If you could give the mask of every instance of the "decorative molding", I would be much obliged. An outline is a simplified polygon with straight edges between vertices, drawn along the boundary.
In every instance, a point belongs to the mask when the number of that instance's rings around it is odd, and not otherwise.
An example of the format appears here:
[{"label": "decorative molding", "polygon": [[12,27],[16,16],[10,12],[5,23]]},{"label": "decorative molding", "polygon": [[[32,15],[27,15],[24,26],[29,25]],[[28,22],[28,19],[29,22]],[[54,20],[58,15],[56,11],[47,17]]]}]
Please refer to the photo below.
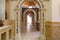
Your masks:
[{"label": "decorative molding", "polygon": [[58,24],[60,24],[60,22],[56,22],[46,21],[46,23]]},{"label": "decorative molding", "polygon": [[[46,11],[46,8],[40,8],[40,11]],[[16,9],[13,10],[15,11],[20,11],[20,8],[16,8]]]},{"label": "decorative molding", "polygon": [[[44,13],[46,9],[44,7],[43,1],[40,0],[36,0],[36,2],[38,2],[40,7],[39,9],[40,17],[41,17],[40,23],[41,23],[40,26],[42,27],[40,28],[41,29],[41,35],[40,35],[41,37],[40,38],[41,40],[46,40],[46,37],[45,37],[45,21],[44,21],[45,19],[44,19]],[[23,1],[26,1],[26,0],[23,0],[18,2],[18,7],[17,7],[18,9],[15,9],[18,12],[18,14],[22,11],[20,9],[22,8],[20,7],[23,2]],[[41,11],[41,10],[43,10]],[[19,10],[18,9],[19,9]],[[20,12],[19,11],[20,11]],[[19,19],[18,20],[19,20]]]},{"label": "decorative molding", "polygon": [[46,8],[40,8],[41,11],[46,11]]},{"label": "decorative molding", "polygon": [[19,1],[17,0],[10,0],[13,1]]},{"label": "decorative molding", "polygon": [[13,10],[15,11],[20,11],[20,8],[16,8],[16,9]]},{"label": "decorative molding", "polygon": [[42,0],[45,1],[50,1],[48,0]]}]

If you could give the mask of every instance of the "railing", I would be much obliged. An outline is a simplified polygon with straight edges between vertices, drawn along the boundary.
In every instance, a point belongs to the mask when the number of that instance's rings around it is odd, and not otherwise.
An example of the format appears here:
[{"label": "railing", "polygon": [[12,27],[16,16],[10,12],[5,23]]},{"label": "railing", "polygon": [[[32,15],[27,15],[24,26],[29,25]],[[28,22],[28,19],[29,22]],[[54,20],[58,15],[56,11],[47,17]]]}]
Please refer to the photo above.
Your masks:
[{"label": "railing", "polygon": [[14,36],[13,29],[12,25],[10,25],[6,26],[0,27],[0,40],[13,40],[14,38],[13,34]]}]

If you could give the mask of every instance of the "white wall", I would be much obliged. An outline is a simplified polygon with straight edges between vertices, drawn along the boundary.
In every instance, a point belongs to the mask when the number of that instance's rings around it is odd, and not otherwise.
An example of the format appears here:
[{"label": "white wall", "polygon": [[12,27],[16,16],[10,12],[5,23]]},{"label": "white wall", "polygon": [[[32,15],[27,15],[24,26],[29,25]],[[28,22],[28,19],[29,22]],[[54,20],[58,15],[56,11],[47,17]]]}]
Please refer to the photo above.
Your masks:
[{"label": "white wall", "polygon": [[60,0],[52,0],[44,2],[45,8],[46,8],[45,17],[45,21],[49,21],[56,22],[60,22]]},{"label": "white wall", "polygon": [[0,19],[4,20],[5,18],[5,0],[0,0]]},{"label": "white wall", "polygon": [[60,0],[51,0],[52,2],[52,21],[55,22],[60,22],[60,7],[59,9],[60,5]]}]

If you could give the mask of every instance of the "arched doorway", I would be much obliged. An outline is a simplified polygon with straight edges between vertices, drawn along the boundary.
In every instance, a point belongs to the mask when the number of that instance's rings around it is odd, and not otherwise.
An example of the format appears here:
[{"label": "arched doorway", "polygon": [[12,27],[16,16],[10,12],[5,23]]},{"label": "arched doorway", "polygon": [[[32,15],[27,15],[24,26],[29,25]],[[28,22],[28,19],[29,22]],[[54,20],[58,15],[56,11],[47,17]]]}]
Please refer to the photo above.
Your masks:
[{"label": "arched doorway", "polygon": [[[34,11],[33,13],[32,9],[26,9],[28,10],[23,13],[25,13],[24,16],[24,20],[25,26],[28,26],[30,24],[31,28],[35,28],[36,24],[36,14],[35,16],[36,12]],[[30,22],[31,23],[29,23],[29,22]]]},{"label": "arched doorway", "polygon": [[[38,13],[39,12],[39,5],[35,1],[26,1],[22,3],[21,8],[22,8],[22,14],[21,14],[21,18],[22,20],[21,21],[22,21],[22,24],[23,24],[21,27],[22,29],[21,29],[21,37],[22,37],[22,40],[28,40],[29,39],[29,40],[34,40],[39,38],[39,35],[40,35],[40,30],[39,31],[37,30],[37,22],[39,20],[39,14]],[[34,36],[32,37],[32,35]],[[26,39],[24,39],[25,37]],[[28,22],[30,22],[28,23]],[[26,36],[24,37],[24,36]],[[23,25],[24,25],[24,26]],[[40,27],[39,28],[40,28]]]},{"label": "arched doorway", "polygon": [[[18,3],[18,7],[16,8],[20,8],[20,11],[17,13],[20,13],[20,16],[17,18],[20,18],[20,23],[18,22],[20,25],[21,23],[20,28],[23,27],[21,25],[25,23],[23,23],[24,17],[23,18],[24,15],[23,14],[24,10],[29,9],[33,9],[38,12],[38,16],[37,14],[38,17],[35,18],[37,19],[36,22],[41,24],[39,24],[40,29],[39,27],[40,30],[41,28],[41,37],[39,36],[41,39],[42,40],[43,39],[44,40],[45,38],[45,34],[44,29],[45,31],[44,22],[44,12],[39,9],[45,8],[44,7],[44,6],[42,2],[43,1],[37,0],[29,0],[25,1],[27,0],[23,0]],[[34,8],[36,8],[40,11],[38,11]],[[22,11],[23,9],[23,13]],[[35,14],[35,16],[36,16],[36,15]]]},{"label": "arched doorway", "polygon": [[[34,13],[32,11],[28,11],[25,13],[25,17],[24,21],[26,26],[27,26],[27,23],[31,22],[32,25],[34,25]],[[30,20],[29,21],[29,19],[30,19]]]}]

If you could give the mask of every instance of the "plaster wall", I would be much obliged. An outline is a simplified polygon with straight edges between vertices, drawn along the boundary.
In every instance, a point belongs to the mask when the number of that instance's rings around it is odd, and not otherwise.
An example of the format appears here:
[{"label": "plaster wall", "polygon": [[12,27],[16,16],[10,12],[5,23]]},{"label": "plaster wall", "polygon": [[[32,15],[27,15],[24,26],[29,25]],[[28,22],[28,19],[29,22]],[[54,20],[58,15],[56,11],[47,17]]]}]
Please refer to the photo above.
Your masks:
[{"label": "plaster wall", "polygon": [[0,19],[5,20],[5,0],[0,0]]}]

